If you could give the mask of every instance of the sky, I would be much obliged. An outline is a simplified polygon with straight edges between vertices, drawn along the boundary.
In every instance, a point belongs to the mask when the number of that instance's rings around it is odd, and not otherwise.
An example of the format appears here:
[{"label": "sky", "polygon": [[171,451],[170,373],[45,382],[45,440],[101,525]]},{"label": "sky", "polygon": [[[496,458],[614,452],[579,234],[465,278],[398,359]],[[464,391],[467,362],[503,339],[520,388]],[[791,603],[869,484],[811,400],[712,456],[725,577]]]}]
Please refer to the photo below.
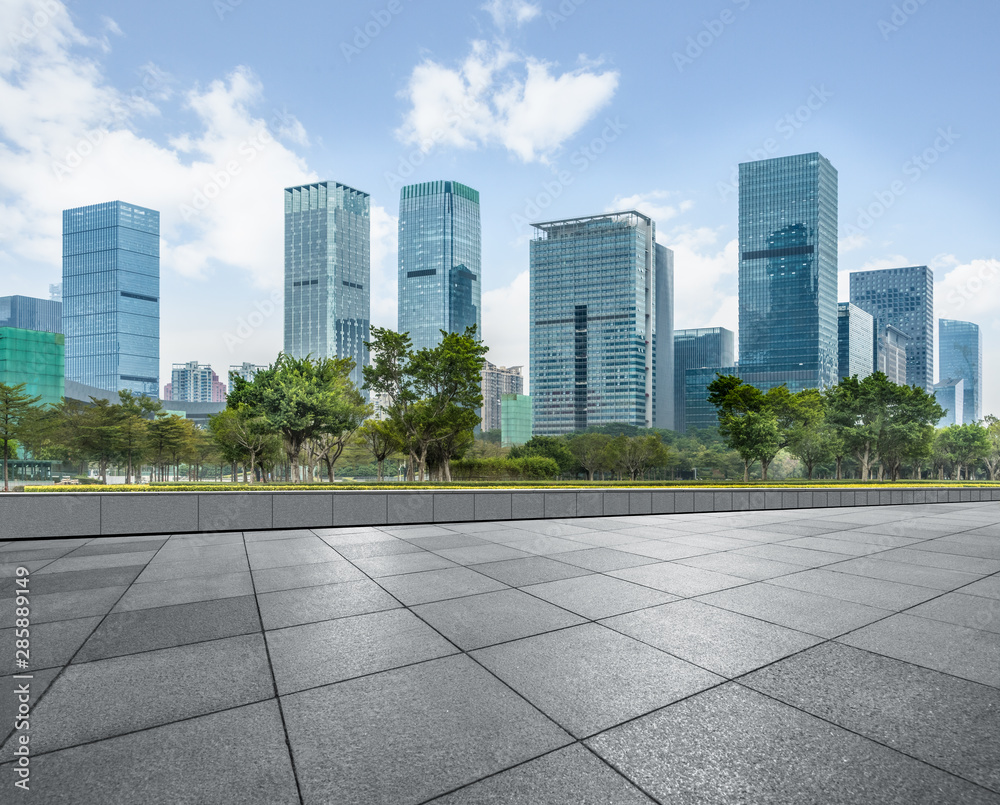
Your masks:
[{"label": "sky", "polygon": [[48,297],[48,285],[61,280],[61,210],[118,199],[161,211],[161,386],[169,380],[170,364],[198,360],[225,376],[229,364],[273,362],[282,346],[283,188],[311,181],[338,181],[372,194],[372,323],[396,328],[396,235],[399,189],[403,184],[451,178],[481,191],[483,335],[494,364],[527,366],[530,223],[635,207],[655,218],[658,241],[675,250],[675,327],[725,326],[737,331],[737,164],[755,159],[819,151],[839,170],[840,298],[846,300],[850,271],[925,264],[934,268],[936,317],[977,322],[984,338],[984,413],[1000,414],[1000,296],[998,153],[1000,94],[993,32],[1000,26],[1000,5],[979,0],[820,0],[690,0],[684,3],[592,0],[384,0],[338,3],[303,0],[291,5],[250,0],[176,0],[166,3],[0,0],[0,293]]}]

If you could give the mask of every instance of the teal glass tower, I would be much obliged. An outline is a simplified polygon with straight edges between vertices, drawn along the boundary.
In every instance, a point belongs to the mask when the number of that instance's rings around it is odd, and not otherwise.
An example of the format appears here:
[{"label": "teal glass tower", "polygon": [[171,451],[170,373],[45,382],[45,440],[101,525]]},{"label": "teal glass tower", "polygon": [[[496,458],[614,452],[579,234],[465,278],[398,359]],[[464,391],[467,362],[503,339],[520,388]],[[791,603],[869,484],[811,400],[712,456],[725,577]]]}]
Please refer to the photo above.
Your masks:
[{"label": "teal glass tower", "polygon": [[961,424],[970,424],[979,422],[982,418],[982,399],[981,395],[983,367],[983,347],[982,334],[979,325],[970,322],[942,319],[939,322],[939,374],[942,380],[964,381]]},{"label": "teal glass tower", "polygon": [[739,164],[739,331],[741,375],[745,381],[763,389],[785,383],[791,391],[835,385],[838,371],[837,234],[838,174],[829,161],[818,152]]},{"label": "teal glass tower", "polygon": [[67,379],[109,391],[128,390],[151,397],[158,397],[159,382],[159,212],[120,201],[113,201],[63,211],[63,299],[62,324],[65,337],[65,370]]},{"label": "teal glass tower", "polygon": [[838,307],[839,343],[838,380],[855,376],[860,380],[872,374],[875,370],[873,345],[875,341],[874,321],[871,315],[849,302],[839,302]]},{"label": "teal glass tower", "polygon": [[476,325],[478,337],[482,338],[481,305],[481,233],[479,192],[456,181],[434,181],[403,187],[401,191],[398,226],[398,331],[410,334],[414,349],[435,347],[441,340],[441,331],[462,333],[469,326]]},{"label": "teal glass tower", "polygon": [[370,361],[365,343],[370,337],[370,195],[337,182],[320,182],[284,189],[285,248],[284,307],[284,352],[292,356],[320,358],[349,357],[356,362],[350,378],[359,389],[363,383],[363,367]]},{"label": "teal glass tower", "polygon": [[[536,234],[530,245],[530,362],[534,434],[557,435],[603,424],[626,423],[642,427],[673,428],[672,251],[655,245],[655,226],[651,219],[635,210],[535,224]],[[666,365],[661,373],[657,362],[662,356]]]}]

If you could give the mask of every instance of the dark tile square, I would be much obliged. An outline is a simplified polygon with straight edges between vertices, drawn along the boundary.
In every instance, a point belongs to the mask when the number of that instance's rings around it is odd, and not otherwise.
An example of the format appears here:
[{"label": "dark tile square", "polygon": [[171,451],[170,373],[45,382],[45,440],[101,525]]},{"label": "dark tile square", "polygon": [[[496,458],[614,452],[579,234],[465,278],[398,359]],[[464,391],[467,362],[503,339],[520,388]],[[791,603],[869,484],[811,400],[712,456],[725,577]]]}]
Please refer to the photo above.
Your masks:
[{"label": "dark tile square", "polygon": [[190,603],[242,596],[252,595],[254,591],[250,573],[241,572],[210,576],[199,576],[138,584],[132,585],[114,608],[113,612],[119,612]]},{"label": "dark tile square", "polygon": [[585,569],[563,563],[551,558],[539,556],[531,556],[526,558],[476,565],[475,570],[512,587],[516,587],[590,574]]},{"label": "dark tile square", "polygon": [[400,604],[378,585],[367,579],[362,580],[258,594],[257,598],[263,623],[265,629],[274,629],[397,608]]},{"label": "dark tile square", "polygon": [[[36,670],[66,665],[102,619],[98,616],[33,625],[30,628],[30,668]],[[21,673],[15,667],[15,657],[12,649],[4,656],[0,656],[0,675]],[[0,629],[0,645],[10,647],[14,646],[15,628]]]},{"label": "dark tile square", "polygon": [[440,600],[455,598],[503,589],[504,585],[491,578],[464,567],[456,567],[381,578],[380,583],[394,596],[408,606]]}]

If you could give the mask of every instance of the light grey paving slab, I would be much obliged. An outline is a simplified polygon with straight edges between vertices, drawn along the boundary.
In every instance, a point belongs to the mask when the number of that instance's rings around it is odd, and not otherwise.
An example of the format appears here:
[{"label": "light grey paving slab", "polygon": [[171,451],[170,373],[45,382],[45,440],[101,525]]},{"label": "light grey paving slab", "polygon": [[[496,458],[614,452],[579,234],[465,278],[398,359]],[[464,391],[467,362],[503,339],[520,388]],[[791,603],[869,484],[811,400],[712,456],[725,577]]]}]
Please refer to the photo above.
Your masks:
[{"label": "light grey paving slab", "polygon": [[162,547],[167,540],[166,536],[155,540],[150,540],[139,538],[131,538],[127,541],[105,542],[93,542],[80,546],[67,555],[75,557],[155,551]]},{"label": "light grey paving slab", "polygon": [[839,644],[827,643],[742,678],[741,683],[765,694],[979,784],[1000,792],[1000,740],[1000,690]]},{"label": "light grey paving slab", "polygon": [[[67,664],[102,619],[96,616],[34,625],[30,627],[29,669],[39,670]],[[15,652],[11,649],[0,657],[0,676],[24,672],[15,667]],[[14,646],[15,628],[0,629],[0,645],[10,647]]]},{"label": "light grey paving slab", "polygon": [[469,658],[457,655],[283,697],[285,719],[306,805],[409,805],[418,803],[572,742],[569,736]]},{"label": "light grey paving slab", "polygon": [[595,623],[579,626],[475,651],[471,655],[506,683],[575,736],[584,737],[718,684],[722,678]]},{"label": "light grey paving slab", "polygon": [[[32,715],[33,746],[38,753],[81,744],[274,697],[262,634],[236,637],[204,643],[68,666],[52,685]],[[10,759],[8,745],[4,750],[4,760]]]},{"label": "light grey paving slab", "polygon": [[533,555],[509,546],[494,544],[486,544],[466,547],[442,549],[434,552],[456,564],[467,565],[494,562],[527,557]]},{"label": "light grey paving slab", "polygon": [[244,544],[243,532],[238,531],[230,532],[195,533],[187,534],[177,534],[170,536],[168,544],[175,547],[206,547],[226,545],[233,546]]},{"label": "light grey paving slab", "polygon": [[920,550],[953,555],[988,559],[995,562],[1000,560],[1000,539],[990,536],[975,536],[957,535],[926,542],[913,546],[915,550]]},{"label": "light grey paving slab", "polygon": [[937,568],[955,570],[985,576],[1000,572],[1000,561],[986,558],[930,551],[921,549],[927,544],[922,543],[918,548],[907,548],[897,549],[879,554],[879,558],[884,560]]},{"label": "light grey paving slab", "polygon": [[796,547],[779,544],[761,544],[735,550],[733,553],[801,565],[805,567],[816,567],[842,561],[847,557],[843,554]]},{"label": "light grey paving slab", "polygon": [[939,590],[952,590],[969,584],[981,578],[979,575],[944,569],[884,560],[880,558],[863,557],[832,565],[826,568],[832,572],[844,573],[927,587]]},{"label": "light grey paving slab", "polygon": [[[126,586],[118,586],[36,595],[31,593],[28,597],[30,620],[33,625],[90,616],[102,616],[107,614],[126,590]],[[13,625],[16,617],[16,597],[0,599],[0,624]]]},{"label": "light grey paving slab", "polygon": [[610,572],[609,575],[670,593],[679,597],[688,597],[747,584],[747,579],[670,562],[659,563]]},{"label": "light grey paving slab", "polygon": [[142,803],[146,805],[175,805],[179,803],[212,803],[216,805],[243,805],[257,801],[277,805],[294,805],[299,799],[276,700],[272,700],[46,754],[32,759],[32,775],[36,782],[31,792],[32,802],[83,805]]},{"label": "light grey paving slab", "polygon": [[501,590],[494,592],[420,605],[413,608],[414,612],[460,648],[467,651],[582,623],[584,619],[565,610],[518,590]]},{"label": "light grey paving slab", "polygon": [[563,563],[549,557],[531,556],[526,558],[476,565],[475,570],[512,587],[517,587],[585,575],[591,573],[586,569]]},{"label": "light grey paving slab", "polygon": [[260,623],[253,595],[116,613],[108,615],[74,658],[74,663],[79,663],[227,637],[260,631]]},{"label": "light grey paving slab", "polygon": [[968,628],[1000,633],[1000,600],[965,594],[961,592],[949,593],[910,609],[907,614],[959,625]]},{"label": "light grey paving slab", "polygon": [[974,595],[996,599],[1000,599],[1000,575],[996,575],[980,580],[962,588],[961,593],[969,595]]},{"label": "light grey paving slab", "polygon": [[828,569],[811,569],[769,580],[771,584],[880,608],[899,611],[916,605],[940,595],[940,591],[930,588],[838,572]]},{"label": "light grey paving slab", "polygon": [[378,585],[370,580],[362,580],[257,594],[257,598],[264,629],[274,629],[397,608],[400,604]]},{"label": "light grey paving slab", "polygon": [[304,528],[296,529],[274,530],[258,531],[249,531],[243,532],[244,541],[248,546],[253,543],[292,540],[302,539],[311,536],[316,536],[312,530]]},{"label": "light grey paving slab", "polygon": [[712,550],[707,548],[681,544],[672,540],[651,540],[619,546],[618,550],[663,561],[670,561],[711,554]]},{"label": "light grey paving slab", "polygon": [[463,548],[475,546],[483,546],[495,544],[490,541],[473,535],[448,531],[444,533],[434,535],[411,537],[407,536],[401,537],[407,541],[427,551],[438,551],[448,549]]},{"label": "light grey paving slab", "polygon": [[[36,560],[38,561],[16,562],[0,562],[0,579],[10,579],[18,576],[18,570],[22,567],[27,568],[31,574],[48,564],[51,560]],[[0,588],[0,598],[9,597],[15,594],[14,589],[12,585],[2,585]]]},{"label": "light grey paving slab", "polygon": [[821,642],[818,637],[693,601],[680,601],[600,621],[603,625],[647,643],[720,675],[731,678],[755,669]]},{"label": "light grey paving slab", "polygon": [[400,609],[287,628],[267,632],[267,640],[279,694],[285,694],[456,653],[457,649],[409,611]]},{"label": "light grey paving slab", "polygon": [[846,556],[862,556],[877,553],[889,547],[869,544],[857,541],[835,539],[825,536],[820,537],[806,537],[783,541],[781,546],[795,547],[838,554]]},{"label": "light grey paving slab", "polygon": [[99,556],[65,557],[56,559],[32,575],[38,577],[49,574],[88,570],[104,570],[115,567],[125,567],[146,564],[156,553],[152,551],[106,555]]},{"label": "light grey paving slab", "polygon": [[335,546],[336,552],[349,560],[382,556],[398,555],[422,551],[423,549],[419,546],[398,538],[394,538],[390,541],[367,542],[362,544],[340,545]]},{"label": "light grey paving slab", "polygon": [[675,563],[754,581],[766,580],[801,571],[803,566],[725,552],[679,559]]},{"label": "light grey paving slab", "polygon": [[709,594],[698,598],[703,602],[726,609],[790,628],[828,638],[839,635],[890,615],[891,611],[773,585],[767,582],[760,582],[745,586]]},{"label": "light grey paving slab", "polygon": [[528,532],[526,537],[511,535],[509,539],[497,540],[527,554],[552,556],[581,549],[581,543],[554,535],[540,535],[534,532]]},{"label": "light grey paving slab", "polygon": [[893,802],[926,805],[945,803],[991,803],[994,797],[977,786],[754,692],[731,683],[614,729],[586,743],[642,788],[664,803],[747,803],[855,805],[864,802]]},{"label": "light grey paving slab", "polygon": [[455,567],[457,563],[429,551],[363,558],[356,559],[352,562],[365,573],[373,577],[378,577]]},{"label": "light grey paving slab", "polygon": [[183,562],[239,561],[245,559],[246,549],[242,543],[202,546],[195,546],[181,545],[171,541],[157,552],[155,556],[148,562],[151,569],[163,564]]},{"label": "light grey paving slab", "polygon": [[1000,688],[1000,634],[960,626],[902,613],[839,638],[839,642],[966,679]]},{"label": "light grey paving slab", "polygon": [[586,805],[590,803],[612,803],[616,805],[652,805],[653,801],[605,763],[581,745],[577,744],[546,755],[432,801],[434,805],[507,805],[511,803],[535,803],[547,805]]},{"label": "light grey paving slab", "polygon": [[651,557],[634,554],[609,548],[591,548],[582,550],[557,554],[556,558],[560,561],[592,571],[599,572],[617,570],[655,563],[657,560]]},{"label": "light grey paving slab", "polygon": [[311,535],[299,539],[276,541],[255,542],[247,545],[246,549],[252,570],[329,562],[341,558],[337,551],[317,537]]},{"label": "light grey paving slab", "polygon": [[135,583],[141,583],[167,580],[198,576],[208,576],[250,571],[246,555],[238,556],[227,558],[217,558],[202,560],[192,560],[171,562],[147,566],[137,579]]},{"label": "light grey paving slab", "polygon": [[251,595],[255,592],[250,574],[245,572],[208,576],[200,576],[132,585],[114,607],[113,612],[121,612]]},{"label": "light grey paving slab", "polygon": [[365,575],[349,562],[339,559],[331,562],[255,570],[252,575],[257,594],[277,591],[324,585],[343,582],[363,580]]},{"label": "light grey paving slab", "polygon": [[590,620],[603,618],[676,600],[676,596],[623,580],[600,574],[594,574],[527,586],[522,588],[526,592],[557,605]]},{"label": "light grey paving slab", "polygon": [[382,578],[378,581],[394,596],[408,606],[435,601],[472,595],[502,589],[506,586],[493,579],[465,567],[456,567]]}]

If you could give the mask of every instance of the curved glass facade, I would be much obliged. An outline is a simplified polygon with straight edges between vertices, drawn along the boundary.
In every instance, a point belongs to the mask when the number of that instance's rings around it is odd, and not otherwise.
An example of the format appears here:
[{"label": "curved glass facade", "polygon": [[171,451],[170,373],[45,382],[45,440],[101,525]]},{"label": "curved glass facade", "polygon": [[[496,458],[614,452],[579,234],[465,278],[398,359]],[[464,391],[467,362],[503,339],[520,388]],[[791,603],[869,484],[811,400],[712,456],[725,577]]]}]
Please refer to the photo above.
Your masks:
[{"label": "curved glass facade", "polygon": [[982,406],[981,391],[983,367],[982,355],[983,351],[982,333],[978,325],[970,322],[943,319],[939,321],[939,375],[942,381],[964,381],[963,391],[962,424],[978,423],[982,417]]},{"label": "curved glass facade", "polygon": [[463,332],[467,326],[475,325],[482,339],[481,308],[481,234],[479,192],[455,181],[434,181],[403,187],[401,191],[398,227],[398,331],[410,334],[414,349],[431,348],[440,342],[441,332]]}]

